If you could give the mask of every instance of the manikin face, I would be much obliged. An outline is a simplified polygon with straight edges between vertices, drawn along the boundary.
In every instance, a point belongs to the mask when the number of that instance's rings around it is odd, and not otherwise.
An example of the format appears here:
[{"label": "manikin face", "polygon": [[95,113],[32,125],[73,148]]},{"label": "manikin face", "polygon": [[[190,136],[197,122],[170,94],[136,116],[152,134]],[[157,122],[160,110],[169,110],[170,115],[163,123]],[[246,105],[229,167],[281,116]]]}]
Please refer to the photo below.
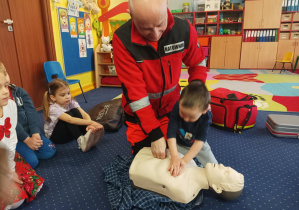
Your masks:
[{"label": "manikin face", "polygon": [[54,97],[54,95],[50,95],[52,101],[56,103],[62,107],[66,107],[70,102],[71,98],[70,90],[68,86],[67,86],[59,88],[56,92]]},{"label": "manikin face", "polygon": [[179,114],[182,119],[186,122],[194,122],[198,120],[201,116],[201,115],[206,113],[208,109],[203,112],[198,108],[197,107],[195,108],[187,108],[182,106],[180,101],[179,106]]},{"label": "manikin face", "polygon": [[244,186],[244,176],[233,169],[229,167],[226,167],[222,164],[217,164],[207,163],[205,167],[206,174],[209,184],[217,193],[221,193],[223,189],[223,191],[234,192],[242,190]]},{"label": "manikin face", "polygon": [[[167,6],[166,1],[155,1],[150,4],[149,5],[147,1],[135,1],[134,6],[133,13],[131,13],[132,19],[134,22],[136,28],[140,35],[144,37],[146,39],[152,42],[155,42],[159,40],[166,29],[167,27]],[[146,13],[144,9],[144,8],[146,7],[147,8]],[[146,5],[142,4],[146,2]]]},{"label": "manikin face", "polygon": [[2,73],[0,73],[0,107],[6,106],[8,103],[9,95],[9,91],[8,87],[9,83],[7,80],[6,76]]},{"label": "manikin face", "polygon": [[70,23],[72,31],[75,31],[76,30],[76,26],[75,22],[72,22]]}]

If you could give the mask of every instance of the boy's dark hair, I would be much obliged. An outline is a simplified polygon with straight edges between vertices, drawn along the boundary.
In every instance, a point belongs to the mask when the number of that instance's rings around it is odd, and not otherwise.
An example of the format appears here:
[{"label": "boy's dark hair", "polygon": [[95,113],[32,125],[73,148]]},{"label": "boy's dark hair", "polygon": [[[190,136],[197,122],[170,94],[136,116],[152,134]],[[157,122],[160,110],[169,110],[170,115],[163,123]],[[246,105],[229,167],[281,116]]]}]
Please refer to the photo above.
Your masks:
[{"label": "boy's dark hair", "polygon": [[192,81],[189,85],[184,88],[179,99],[179,101],[183,107],[189,108],[193,108],[197,107],[202,111],[204,111],[209,108],[208,107],[210,103],[211,97],[209,92],[207,88],[203,82],[198,80],[194,81]]}]

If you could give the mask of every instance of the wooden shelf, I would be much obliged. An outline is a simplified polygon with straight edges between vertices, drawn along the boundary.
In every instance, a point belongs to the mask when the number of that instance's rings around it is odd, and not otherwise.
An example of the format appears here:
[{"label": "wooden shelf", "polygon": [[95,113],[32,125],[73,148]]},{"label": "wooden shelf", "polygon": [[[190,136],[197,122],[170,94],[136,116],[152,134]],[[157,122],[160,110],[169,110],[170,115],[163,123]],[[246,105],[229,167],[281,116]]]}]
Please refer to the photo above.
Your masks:
[{"label": "wooden shelf", "polygon": [[298,13],[299,11],[282,11],[283,15],[285,13]]},{"label": "wooden shelf", "polygon": [[220,10],[220,12],[243,12],[245,10],[242,9],[240,10]]},{"label": "wooden shelf", "polygon": [[106,87],[121,87],[121,85],[110,85],[106,84],[102,84],[99,86]]},{"label": "wooden shelf", "polygon": [[99,54],[111,54],[111,52],[96,52]]},{"label": "wooden shelf", "polygon": [[219,24],[243,24],[243,22],[219,22]]},{"label": "wooden shelf", "polygon": [[114,66],[114,64],[112,58],[113,57],[112,52],[100,52],[101,48],[101,43],[99,43],[95,50],[94,56],[95,64],[95,78],[96,88],[98,88],[102,86],[109,87],[122,87],[119,85],[112,85],[102,84],[102,78],[105,77],[110,77],[106,79],[111,79],[111,77],[116,77],[117,77],[117,74],[110,74],[109,71],[109,66]]},{"label": "wooden shelf", "polygon": [[106,73],[108,74],[105,73],[101,74],[100,72],[99,76],[117,76],[117,74],[112,74]]},{"label": "wooden shelf", "polygon": [[114,65],[114,63],[98,63],[98,65]]},{"label": "wooden shelf", "polygon": [[[230,37],[230,38],[243,36],[243,30],[244,10],[242,9],[240,10],[225,10],[205,11],[201,11],[176,13],[172,13],[172,14],[177,15],[182,15],[181,18],[185,13],[185,17],[187,13],[189,17],[186,17],[190,22],[193,26],[197,28],[198,32],[198,34],[206,34],[204,35],[198,35],[198,37],[209,37],[210,40],[213,37]],[[219,31],[221,28],[226,29],[226,28],[230,28],[235,29],[235,31],[240,33],[242,34],[226,35],[219,35]],[[224,19],[237,20],[242,17],[242,22],[219,22],[220,20],[220,16],[222,19],[222,15]],[[207,22],[208,20],[208,15],[217,15],[216,21],[214,22]],[[211,26],[215,27],[215,34],[213,35],[206,35],[208,32],[208,28],[212,27]],[[205,19],[205,23],[195,23],[196,18],[202,18],[201,21],[203,21],[203,17]],[[209,69],[210,65],[210,60],[211,52],[205,57],[208,57],[207,66]],[[204,47],[210,47],[210,45],[211,44],[203,46]],[[203,29],[198,29],[201,27]]]}]

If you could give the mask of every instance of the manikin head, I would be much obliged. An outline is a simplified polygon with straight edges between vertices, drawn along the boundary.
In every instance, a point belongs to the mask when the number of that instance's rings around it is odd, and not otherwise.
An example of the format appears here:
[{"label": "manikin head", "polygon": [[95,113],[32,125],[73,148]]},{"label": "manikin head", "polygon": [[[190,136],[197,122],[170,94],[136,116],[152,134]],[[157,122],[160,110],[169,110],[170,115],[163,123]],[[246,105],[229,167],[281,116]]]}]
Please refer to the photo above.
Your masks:
[{"label": "manikin head", "polygon": [[159,40],[166,29],[168,20],[167,9],[168,0],[129,0],[129,12],[136,28],[140,35],[144,37],[147,41],[155,42]]},{"label": "manikin head", "polygon": [[235,199],[240,196],[243,190],[244,186],[244,176],[236,171],[230,167],[226,167],[222,164],[217,164],[207,163],[205,167],[205,171],[206,175],[210,188],[211,189],[215,191],[221,197],[227,200],[231,200]]}]

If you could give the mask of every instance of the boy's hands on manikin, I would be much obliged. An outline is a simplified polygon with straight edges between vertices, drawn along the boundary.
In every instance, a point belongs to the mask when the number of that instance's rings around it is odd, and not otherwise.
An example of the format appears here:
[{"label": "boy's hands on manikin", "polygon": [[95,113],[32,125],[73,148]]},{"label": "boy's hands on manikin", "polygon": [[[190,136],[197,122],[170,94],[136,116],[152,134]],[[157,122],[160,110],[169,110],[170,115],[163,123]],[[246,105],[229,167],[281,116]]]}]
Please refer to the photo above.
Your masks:
[{"label": "boy's hands on manikin", "polygon": [[179,175],[180,173],[180,168],[181,158],[178,156],[171,156],[169,167],[168,169],[171,175],[175,177]]},{"label": "boy's hands on manikin", "polygon": [[183,158],[181,158],[178,156],[173,156],[172,158],[171,156],[170,164],[168,170],[170,171],[171,175],[175,177],[180,175],[183,171],[185,167],[186,163]]}]

